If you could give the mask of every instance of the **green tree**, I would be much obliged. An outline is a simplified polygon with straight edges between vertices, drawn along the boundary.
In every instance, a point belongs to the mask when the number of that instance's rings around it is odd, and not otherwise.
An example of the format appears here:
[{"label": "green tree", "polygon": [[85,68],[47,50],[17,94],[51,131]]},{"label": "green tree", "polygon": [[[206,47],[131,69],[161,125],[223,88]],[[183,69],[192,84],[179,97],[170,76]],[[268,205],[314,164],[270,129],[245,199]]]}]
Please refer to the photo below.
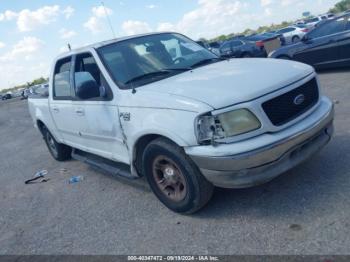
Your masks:
[{"label": "green tree", "polygon": [[346,11],[350,9],[350,0],[343,0],[339,2],[331,9],[329,11],[333,13],[338,13]]}]

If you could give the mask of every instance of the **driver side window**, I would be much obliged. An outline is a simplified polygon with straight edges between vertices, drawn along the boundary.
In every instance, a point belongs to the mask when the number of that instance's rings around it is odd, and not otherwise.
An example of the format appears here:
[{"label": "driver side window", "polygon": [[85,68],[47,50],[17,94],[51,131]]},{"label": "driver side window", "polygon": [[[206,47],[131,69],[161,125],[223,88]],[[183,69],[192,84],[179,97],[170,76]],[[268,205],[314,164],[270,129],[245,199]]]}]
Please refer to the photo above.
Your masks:
[{"label": "driver side window", "polygon": [[74,78],[75,88],[78,93],[78,87],[85,85],[86,87],[86,83],[91,83],[85,88],[89,88],[89,94],[85,98],[77,96],[83,100],[111,100],[113,96],[112,92],[107,82],[101,72],[93,56],[89,53],[85,53],[76,56],[75,65]]}]

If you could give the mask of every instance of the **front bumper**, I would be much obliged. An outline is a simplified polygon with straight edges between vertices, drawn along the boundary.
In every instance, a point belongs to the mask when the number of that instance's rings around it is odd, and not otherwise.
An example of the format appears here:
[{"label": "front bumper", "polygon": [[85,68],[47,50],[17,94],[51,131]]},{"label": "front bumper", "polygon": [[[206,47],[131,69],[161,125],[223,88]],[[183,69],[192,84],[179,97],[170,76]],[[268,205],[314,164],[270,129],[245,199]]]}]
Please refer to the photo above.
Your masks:
[{"label": "front bumper", "polygon": [[[229,145],[221,145],[226,149],[220,150],[216,149],[216,153],[220,156],[211,156],[195,153],[196,149],[188,149],[187,152],[200,169],[202,173],[210,182],[219,187],[230,188],[243,188],[255,186],[269,181],[304,161],[319,151],[329,142],[333,134],[333,129],[334,107],[330,101],[321,104],[318,109],[293,127],[288,128],[294,130],[281,131],[286,137],[264,146],[250,151],[232,155],[222,155],[223,151],[228,151],[230,146],[235,147],[233,151],[237,151],[237,147],[233,144]],[[256,139],[264,140],[264,136]],[[252,141],[246,141],[245,143],[249,143]]]}]

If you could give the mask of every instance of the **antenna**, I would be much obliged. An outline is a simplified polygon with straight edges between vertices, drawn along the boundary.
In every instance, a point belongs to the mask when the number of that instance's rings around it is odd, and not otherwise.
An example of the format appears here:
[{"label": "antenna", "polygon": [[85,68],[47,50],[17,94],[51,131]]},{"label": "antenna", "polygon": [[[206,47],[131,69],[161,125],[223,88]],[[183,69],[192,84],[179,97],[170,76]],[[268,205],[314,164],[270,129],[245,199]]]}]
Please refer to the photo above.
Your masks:
[{"label": "antenna", "polygon": [[101,5],[103,6],[106,17],[112,33],[113,37],[116,38],[116,37],[111,21],[108,13],[104,3],[105,2],[101,1]]},{"label": "antenna", "polygon": [[71,51],[71,47],[70,43],[67,43],[68,50]]}]

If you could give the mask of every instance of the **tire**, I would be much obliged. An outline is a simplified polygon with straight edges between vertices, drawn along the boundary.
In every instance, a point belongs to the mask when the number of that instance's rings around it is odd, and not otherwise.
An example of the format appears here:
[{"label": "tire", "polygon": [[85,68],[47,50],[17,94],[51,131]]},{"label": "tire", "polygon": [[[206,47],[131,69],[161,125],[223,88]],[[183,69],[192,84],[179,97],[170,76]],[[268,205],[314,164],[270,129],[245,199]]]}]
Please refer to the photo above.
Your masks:
[{"label": "tire", "polygon": [[44,139],[50,153],[55,160],[60,161],[65,161],[70,159],[72,150],[71,147],[67,146],[63,144],[58,143],[54,138],[50,132],[44,126],[43,131]]},{"label": "tire", "polygon": [[206,180],[192,160],[184,153],[182,149],[172,142],[166,139],[159,138],[147,145],[143,155],[143,172],[152,190],[156,196],[166,207],[175,212],[185,214],[190,214],[196,212],[207,204],[212,197],[214,186]]},{"label": "tire", "polygon": [[300,41],[300,37],[298,36],[294,36],[292,39],[292,43],[294,44]]}]

